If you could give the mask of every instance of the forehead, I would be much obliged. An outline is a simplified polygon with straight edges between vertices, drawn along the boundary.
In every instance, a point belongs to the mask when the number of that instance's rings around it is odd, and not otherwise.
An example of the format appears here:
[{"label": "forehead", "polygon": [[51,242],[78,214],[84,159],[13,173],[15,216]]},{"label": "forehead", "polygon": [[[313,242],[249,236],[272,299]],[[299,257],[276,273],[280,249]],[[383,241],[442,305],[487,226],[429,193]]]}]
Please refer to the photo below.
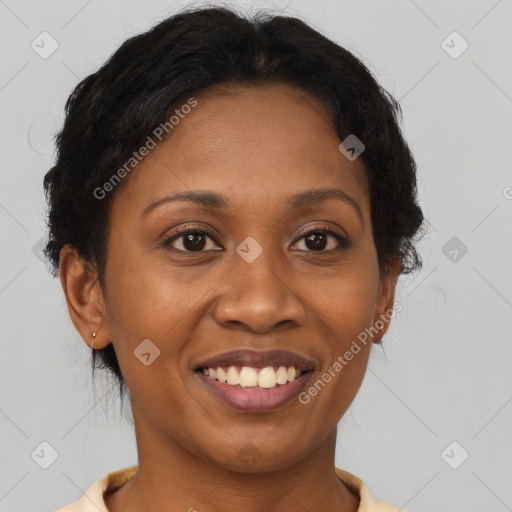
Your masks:
[{"label": "forehead", "polygon": [[368,206],[366,174],[362,160],[348,161],[338,149],[340,141],[336,133],[330,114],[321,102],[304,91],[285,84],[267,84],[258,86],[220,85],[193,96],[198,104],[186,114],[182,114],[167,138],[148,154],[132,172],[118,202],[118,208],[143,209],[145,205],[163,195],[177,190],[208,189],[232,196],[234,205],[238,207],[249,200],[259,206],[277,201],[283,197],[312,188],[340,187],[357,200],[363,209]]}]

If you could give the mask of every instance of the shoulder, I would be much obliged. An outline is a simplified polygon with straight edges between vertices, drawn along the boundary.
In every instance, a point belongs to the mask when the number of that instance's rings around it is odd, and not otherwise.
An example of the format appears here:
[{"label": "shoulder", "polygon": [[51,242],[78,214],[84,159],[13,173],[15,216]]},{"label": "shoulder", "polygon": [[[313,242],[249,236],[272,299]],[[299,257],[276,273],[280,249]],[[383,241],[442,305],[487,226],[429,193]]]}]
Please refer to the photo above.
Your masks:
[{"label": "shoulder", "polygon": [[118,488],[130,478],[131,478],[138,468],[138,465],[133,466],[117,470],[109,473],[92,484],[80,499],[69,504],[64,507],[57,510],[56,512],[108,512],[108,509],[106,508],[103,495],[108,490],[113,490]]},{"label": "shoulder", "polygon": [[[137,465],[114,471],[93,483],[82,497],[78,500],[56,511],[59,512],[108,512],[103,497],[104,492],[108,490],[113,490],[124,484],[137,471],[138,467]],[[360,503],[358,512],[405,512],[384,501],[374,498],[369,489],[362,480],[350,473],[339,468],[335,468],[337,475],[360,499]]]},{"label": "shoulder", "polygon": [[407,512],[402,509],[400,509],[386,502],[373,497],[369,489],[363,481],[354,475],[348,472],[338,468],[335,468],[337,475],[354,493],[360,497],[360,503],[358,512]]}]

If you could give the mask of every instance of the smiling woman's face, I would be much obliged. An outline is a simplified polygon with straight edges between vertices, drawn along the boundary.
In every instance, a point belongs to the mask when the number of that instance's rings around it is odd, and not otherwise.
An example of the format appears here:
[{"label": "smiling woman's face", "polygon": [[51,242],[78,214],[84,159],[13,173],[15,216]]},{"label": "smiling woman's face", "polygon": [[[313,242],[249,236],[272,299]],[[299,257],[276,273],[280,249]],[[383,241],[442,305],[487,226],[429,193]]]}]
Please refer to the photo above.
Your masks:
[{"label": "smiling woman's face", "polygon": [[[220,397],[197,369],[199,363],[234,350],[287,350],[310,361],[314,370],[304,378],[304,389],[311,387],[349,349],[354,339],[392,307],[398,265],[390,277],[380,278],[372,231],[367,183],[362,160],[349,161],[338,149],[339,140],[324,105],[306,93],[285,85],[267,85],[256,87],[224,87],[196,96],[198,104],[174,129],[171,136],[156,148],[135,168],[117,193],[112,206],[105,273],[104,308],[95,347],[100,349],[112,341],[130,393],[139,446],[154,456],[167,444],[231,469],[250,470],[238,450],[254,450],[256,471],[279,469],[305,458],[330,439],[337,424],[358,391],[366,369],[371,343],[360,344],[361,350],[305,405],[295,397],[272,410],[244,411]],[[210,201],[207,206],[191,199],[153,203],[172,194],[198,191],[222,196],[225,201]],[[310,190],[337,189],[342,195],[317,195],[315,201],[291,199]],[[149,340],[150,365],[143,364],[134,353],[143,340]],[[179,226],[197,234],[174,237]],[[154,361],[153,344],[161,351]]]}]

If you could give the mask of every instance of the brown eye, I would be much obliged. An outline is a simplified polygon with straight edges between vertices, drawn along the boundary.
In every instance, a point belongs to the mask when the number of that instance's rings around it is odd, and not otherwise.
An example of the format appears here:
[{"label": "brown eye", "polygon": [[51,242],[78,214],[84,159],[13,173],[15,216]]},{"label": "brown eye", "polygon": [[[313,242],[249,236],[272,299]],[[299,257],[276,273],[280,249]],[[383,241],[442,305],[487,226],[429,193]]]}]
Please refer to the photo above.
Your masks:
[{"label": "brown eye", "polygon": [[299,239],[299,241],[304,240],[305,249],[298,249],[303,250],[317,252],[327,252],[331,250],[343,249],[348,247],[348,241],[346,238],[330,229],[322,228],[316,228],[308,232]]},{"label": "brown eye", "polygon": [[[206,247],[207,251],[208,239],[214,241],[213,238],[208,231],[198,228],[190,229],[179,230],[179,233],[167,238],[161,245],[166,249],[172,249],[183,252],[203,252]],[[178,247],[173,245],[175,242],[179,242]]]}]

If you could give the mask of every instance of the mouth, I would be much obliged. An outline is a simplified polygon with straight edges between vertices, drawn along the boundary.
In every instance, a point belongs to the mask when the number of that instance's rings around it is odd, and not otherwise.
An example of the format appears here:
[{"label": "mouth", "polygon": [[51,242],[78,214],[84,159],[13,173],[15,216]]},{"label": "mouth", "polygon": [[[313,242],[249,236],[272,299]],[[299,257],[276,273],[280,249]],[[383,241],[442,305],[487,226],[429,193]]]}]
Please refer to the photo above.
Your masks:
[{"label": "mouth", "polygon": [[236,351],[213,358],[198,364],[194,370],[199,379],[212,391],[215,397],[220,399],[231,407],[240,411],[251,412],[268,412],[282,408],[294,399],[300,392],[315,370],[315,363],[296,354],[286,351],[255,352],[251,351]]},{"label": "mouth", "polygon": [[304,370],[298,369],[294,366],[273,365],[273,366],[258,367],[240,366],[219,366],[215,368],[209,367],[199,368],[195,371],[209,377],[209,378],[239,389],[270,389],[287,384],[294,381],[304,374],[313,371],[312,369]]}]

